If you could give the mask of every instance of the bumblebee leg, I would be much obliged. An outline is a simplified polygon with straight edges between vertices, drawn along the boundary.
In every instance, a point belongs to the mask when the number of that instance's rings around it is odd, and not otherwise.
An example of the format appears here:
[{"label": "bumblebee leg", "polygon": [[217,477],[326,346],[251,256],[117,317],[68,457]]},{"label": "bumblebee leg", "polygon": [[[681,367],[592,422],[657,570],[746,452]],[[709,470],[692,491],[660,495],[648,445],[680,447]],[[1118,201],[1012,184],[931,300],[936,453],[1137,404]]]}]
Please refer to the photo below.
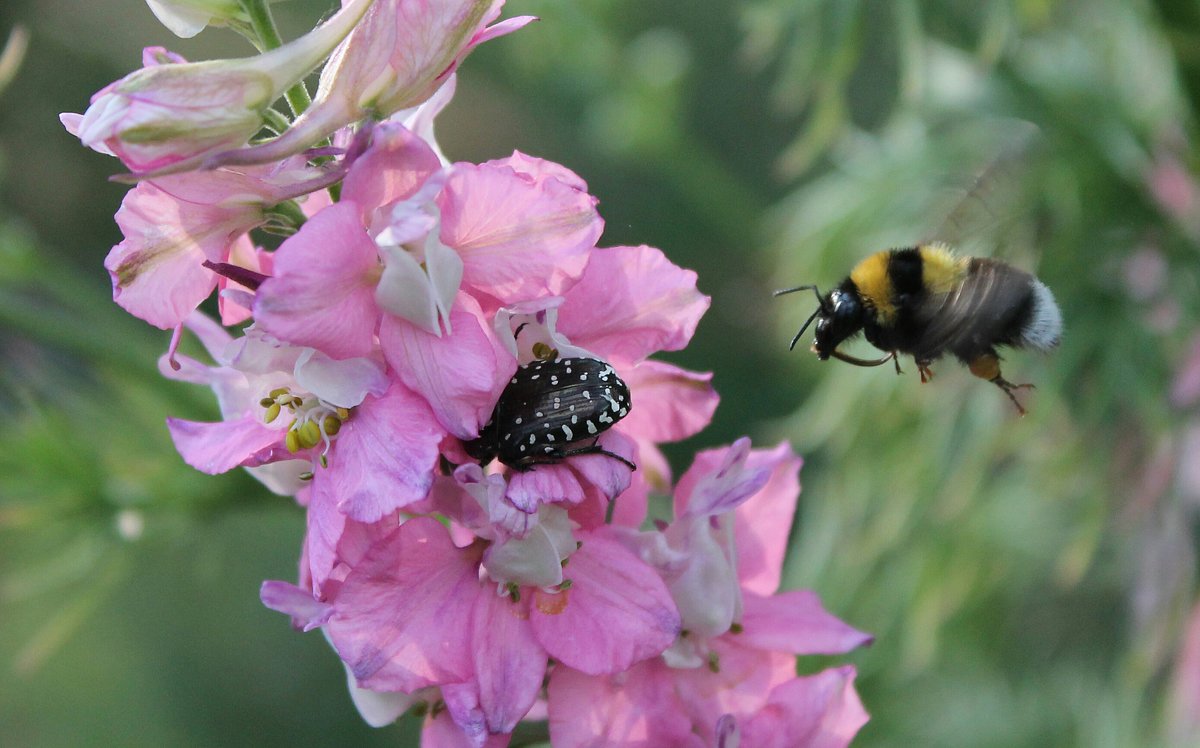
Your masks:
[{"label": "bumblebee leg", "polygon": [[916,362],[922,383],[928,383],[933,379],[934,373],[930,367],[931,361],[925,361],[917,360]]},{"label": "bumblebee leg", "polygon": [[892,359],[894,363],[895,370],[897,375],[902,375],[902,370],[900,366],[898,354],[895,350],[891,354]]},{"label": "bumblebee leg", "polygon": [[999,365],[999,358],[993,351],[976,357],[967,363],[971,373],[980,378],[985,379],[1000,387],[1012,402],[1021,416],[1026,415],[1026,411],[1014,395],[1015,391],[1021,389],[1035,389],[1034,384],[1013,384],[1002,377]]}]

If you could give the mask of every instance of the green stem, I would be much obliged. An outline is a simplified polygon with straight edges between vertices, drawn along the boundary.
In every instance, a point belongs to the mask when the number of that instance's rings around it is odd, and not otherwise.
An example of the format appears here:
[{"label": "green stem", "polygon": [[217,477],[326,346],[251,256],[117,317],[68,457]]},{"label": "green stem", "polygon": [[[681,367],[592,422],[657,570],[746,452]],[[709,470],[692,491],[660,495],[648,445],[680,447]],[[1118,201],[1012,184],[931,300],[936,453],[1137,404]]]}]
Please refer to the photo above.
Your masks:
[{"label": "green stem", "polygon": [[[238,0],[241,6],[249,18],[250,24],[257,39],[260,50],[267,51],[280,47],[283,43],[270,11],[269,0]],[[301,80],[285,92],[285,97],[294,116],[298,116],[304,112],[311,103],[311,96]]]}]

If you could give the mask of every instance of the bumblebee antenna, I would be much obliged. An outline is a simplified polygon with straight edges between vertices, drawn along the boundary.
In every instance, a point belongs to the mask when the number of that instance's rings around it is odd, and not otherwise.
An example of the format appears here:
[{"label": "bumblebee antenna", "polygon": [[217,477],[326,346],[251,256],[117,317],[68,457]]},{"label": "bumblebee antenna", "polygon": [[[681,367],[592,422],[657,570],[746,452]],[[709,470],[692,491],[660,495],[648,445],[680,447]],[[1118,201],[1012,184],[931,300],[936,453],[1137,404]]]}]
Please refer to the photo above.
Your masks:
[{"label": "bumblebee antenna", "polygon": [[793,350],[801,337],[817,316],[822,312],[822,308],[818,307],[795,335],[792,339],[789,346],[789,350]]},{"label": "bumblebee antenna", "polygon": [[827,311],[825,303],[816,285],[804,285],[791,288],[778,290],[774,292],[773,296],[777,297],[791,293],[807,290],[812,290],[816,296],[818,303],[818,308],[807,320],[793,338],[789,346],[789,350],[793,350],[801,337],[817,316],[823,311]]}]

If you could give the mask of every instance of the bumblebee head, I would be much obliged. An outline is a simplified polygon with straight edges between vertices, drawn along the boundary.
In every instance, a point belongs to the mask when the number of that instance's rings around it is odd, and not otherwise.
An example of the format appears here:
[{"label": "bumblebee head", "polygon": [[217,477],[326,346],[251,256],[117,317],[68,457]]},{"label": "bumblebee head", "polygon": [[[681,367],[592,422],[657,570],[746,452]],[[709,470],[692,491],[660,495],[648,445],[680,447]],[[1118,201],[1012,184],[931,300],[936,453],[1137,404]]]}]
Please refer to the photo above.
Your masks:
[{"label": "bumblebee head", "polygon": [[825,296],[821,296],[816,286],[808,285],[777,291],[776,296],[803,290],[812,290],[816,295],[819,306],[808,319],[792,339],[790,347],[793,349],[805,331],[816,320],[816,327],[814,349],[821,360],[826,360],[835,353],[837,345],[863,328],[865,320],[865,311],[857,289],[849,278],[843,284]]},{"label": "bumblebee head", "polygon": [[842,342],[862,329],[864,324],[864,311],[862,303],[856,290],[843,286],[833,290],[821,301],[821,305],[816,314],[816,322],[814,348],[820,360],[827,360]]}]

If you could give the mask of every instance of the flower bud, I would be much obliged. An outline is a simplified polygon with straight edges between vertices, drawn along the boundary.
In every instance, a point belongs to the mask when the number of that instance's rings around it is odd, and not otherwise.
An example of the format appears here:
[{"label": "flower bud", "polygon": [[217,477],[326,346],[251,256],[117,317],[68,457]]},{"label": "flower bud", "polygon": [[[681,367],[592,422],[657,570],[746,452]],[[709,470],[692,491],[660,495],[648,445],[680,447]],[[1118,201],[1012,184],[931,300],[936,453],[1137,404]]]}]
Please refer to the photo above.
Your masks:
[{"label": "flower bud", "polygon": [[266,163],[295,154],[346,125],[370,116],[380,119],[426,101],[438,90],[475,46],[520,28],[535,19],[527,16],[516,17],[488,26],[499,15],[504,0],[381,0],[375,4],[322,70],[320,84],[312,106],[282,136],[262,145],[216,156],[210,165]]},{"label": "flower bud", "polygon": [[161,23],[173,33],[182,38],[192,38],[208,25],[219,26],[227,25],[229,21],[248,22],[248,18],[236,0],[146,0],[151,10]]},{"label": "flower bud", "polygon": [[312,71],[354,27],[373,0],[353,0],[328,22],[291,43],[252,58],[152,65],[134,72],[97,93],[83,116],[63,114],[62,122],[90,148],[118,156],[135,174],[179,172],[197,166],[206,154],[243,145],[263,126],[263,112],[289,87]]}]

